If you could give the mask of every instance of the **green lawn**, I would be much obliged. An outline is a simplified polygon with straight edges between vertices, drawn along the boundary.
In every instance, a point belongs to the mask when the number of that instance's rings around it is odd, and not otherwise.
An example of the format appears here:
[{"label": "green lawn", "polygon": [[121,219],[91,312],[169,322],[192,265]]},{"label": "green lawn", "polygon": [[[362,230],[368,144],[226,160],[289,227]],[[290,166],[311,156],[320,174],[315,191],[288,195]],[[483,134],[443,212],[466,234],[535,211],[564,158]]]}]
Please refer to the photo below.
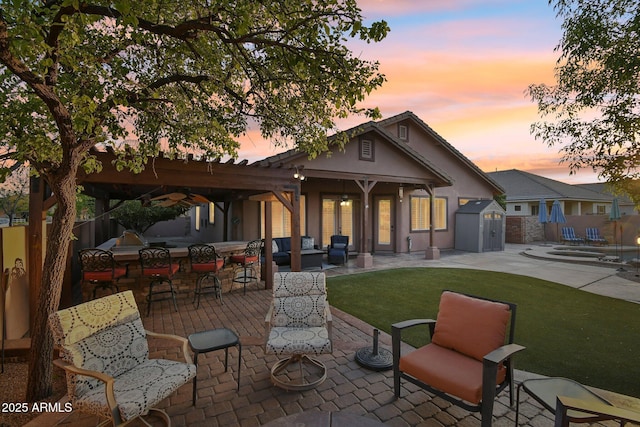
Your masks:
[{"label": "green lawn", "polygon": [[[435,318],[441,291],[446,289],[518,303],[515,342],[528,347],[516,356],[515,368],[544,375],[568,377],[592,386],[640,397],[640,305],[590,293],[555,283],[524,276],[478,270],[434,268],[404,268],[328,278],[329,300],[332,305],[388,333],[393,322],[415,318]],[[426,328],[416,333],[403,335],[403,339],[414,346],[419,346],[429,341]]]}]

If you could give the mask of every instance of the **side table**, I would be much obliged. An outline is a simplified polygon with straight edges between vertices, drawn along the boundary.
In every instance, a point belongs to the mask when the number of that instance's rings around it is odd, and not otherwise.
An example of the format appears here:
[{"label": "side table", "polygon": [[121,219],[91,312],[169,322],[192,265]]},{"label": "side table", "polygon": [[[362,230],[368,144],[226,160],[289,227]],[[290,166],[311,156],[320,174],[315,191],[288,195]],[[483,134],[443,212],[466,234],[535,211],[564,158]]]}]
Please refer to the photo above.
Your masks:
[{"label": "side table", "polygon": [[[527,379],[518,385],[517,394],[515,426],[518,426],[520,395],[520,390],[523,389],[546,409],[555,414],[556,409],[557,397],[562,396],[577,399],[587,403],[592,403],[602,405],[613,406],[608,401],[594,393],[584,386],[576,381],[565,378],[557,377]],[[566,415],[570,422],[579,423],[593,422],[608,419],[592,414],[573,410],[569,410]]]},{"label": "side table", "polygon": [[[198,357],[199,353],[205,353],[221,349],[225,349],[225,373],[228,368],[228,351],[229,347],[238,346],[238,367],[237,390],[239,390],[242,346],[238,337],[234,332],[226,328],[215,329],[194,333],[188,336],[188,342],[194,354],[194,362],[197,371]],[[193,380],[193,397],[192,402],[195,406],[196,396],[197,373]]]}]

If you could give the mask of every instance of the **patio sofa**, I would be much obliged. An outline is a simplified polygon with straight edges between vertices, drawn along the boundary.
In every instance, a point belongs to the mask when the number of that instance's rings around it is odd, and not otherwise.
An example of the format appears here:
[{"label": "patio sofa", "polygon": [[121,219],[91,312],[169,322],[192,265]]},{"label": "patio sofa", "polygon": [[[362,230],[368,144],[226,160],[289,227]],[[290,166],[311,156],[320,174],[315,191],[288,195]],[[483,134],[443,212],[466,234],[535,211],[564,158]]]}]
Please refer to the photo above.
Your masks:
[{"label": "patio sofa", "polygon": [[[282,237],[278,238],[272,238],[272,244],[273,260],[278,265],[290,265],[290,255],[289,251],[291,250],[291,237]],[[301,250],[310,249],[318,249],[314,242],[314,238],[309,236],[301,236]]]}]

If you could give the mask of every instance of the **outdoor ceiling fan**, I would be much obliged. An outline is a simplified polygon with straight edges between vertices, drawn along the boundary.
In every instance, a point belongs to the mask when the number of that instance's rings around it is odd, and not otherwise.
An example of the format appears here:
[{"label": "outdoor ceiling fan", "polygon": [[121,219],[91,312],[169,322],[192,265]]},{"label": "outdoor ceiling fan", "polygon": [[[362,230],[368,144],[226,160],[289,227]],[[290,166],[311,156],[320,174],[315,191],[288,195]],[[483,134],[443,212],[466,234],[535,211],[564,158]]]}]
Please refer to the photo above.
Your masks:
[{"label": "outdoor ceiling fan", "polygon": [[168,207],[178,205],[186,207],[190,207],[211,202],[206,197],[186,191],[187,192],[175,192],[162,195],[149,199],[152,201],[159,201],[158,205],[164,207]]}]

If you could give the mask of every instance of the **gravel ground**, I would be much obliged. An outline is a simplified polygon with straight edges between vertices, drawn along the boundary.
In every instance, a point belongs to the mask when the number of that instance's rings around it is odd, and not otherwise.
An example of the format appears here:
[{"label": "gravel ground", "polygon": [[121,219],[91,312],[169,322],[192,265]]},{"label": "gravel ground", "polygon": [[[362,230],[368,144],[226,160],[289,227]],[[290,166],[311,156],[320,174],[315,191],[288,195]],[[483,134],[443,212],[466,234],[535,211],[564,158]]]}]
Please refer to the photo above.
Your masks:
[{"label": "gravel ground", "polygon": [[[25,412],[16,411],[16,403],[18,408],[25,404],[25,400],[28,370],[28,365],[26,361],[22,361],[11,359],[9,363],[5,359],[4,371],[0,376],[0,403],[2,407],[0,411],[0,427],[20,427],[41,414],[28,410]],[[54,371],[53,388],[53,395],[43,401],[48,402],[55,402],[62,398],[66,392],[66,383],[63,375],[57,372],[57,367]]]},{"label": "gravel ground", "polygon": [[635,269],[633,269],[629,271],[618,272],[617,275],[631,281],[640,282],[640,273],[637,273]]}]

